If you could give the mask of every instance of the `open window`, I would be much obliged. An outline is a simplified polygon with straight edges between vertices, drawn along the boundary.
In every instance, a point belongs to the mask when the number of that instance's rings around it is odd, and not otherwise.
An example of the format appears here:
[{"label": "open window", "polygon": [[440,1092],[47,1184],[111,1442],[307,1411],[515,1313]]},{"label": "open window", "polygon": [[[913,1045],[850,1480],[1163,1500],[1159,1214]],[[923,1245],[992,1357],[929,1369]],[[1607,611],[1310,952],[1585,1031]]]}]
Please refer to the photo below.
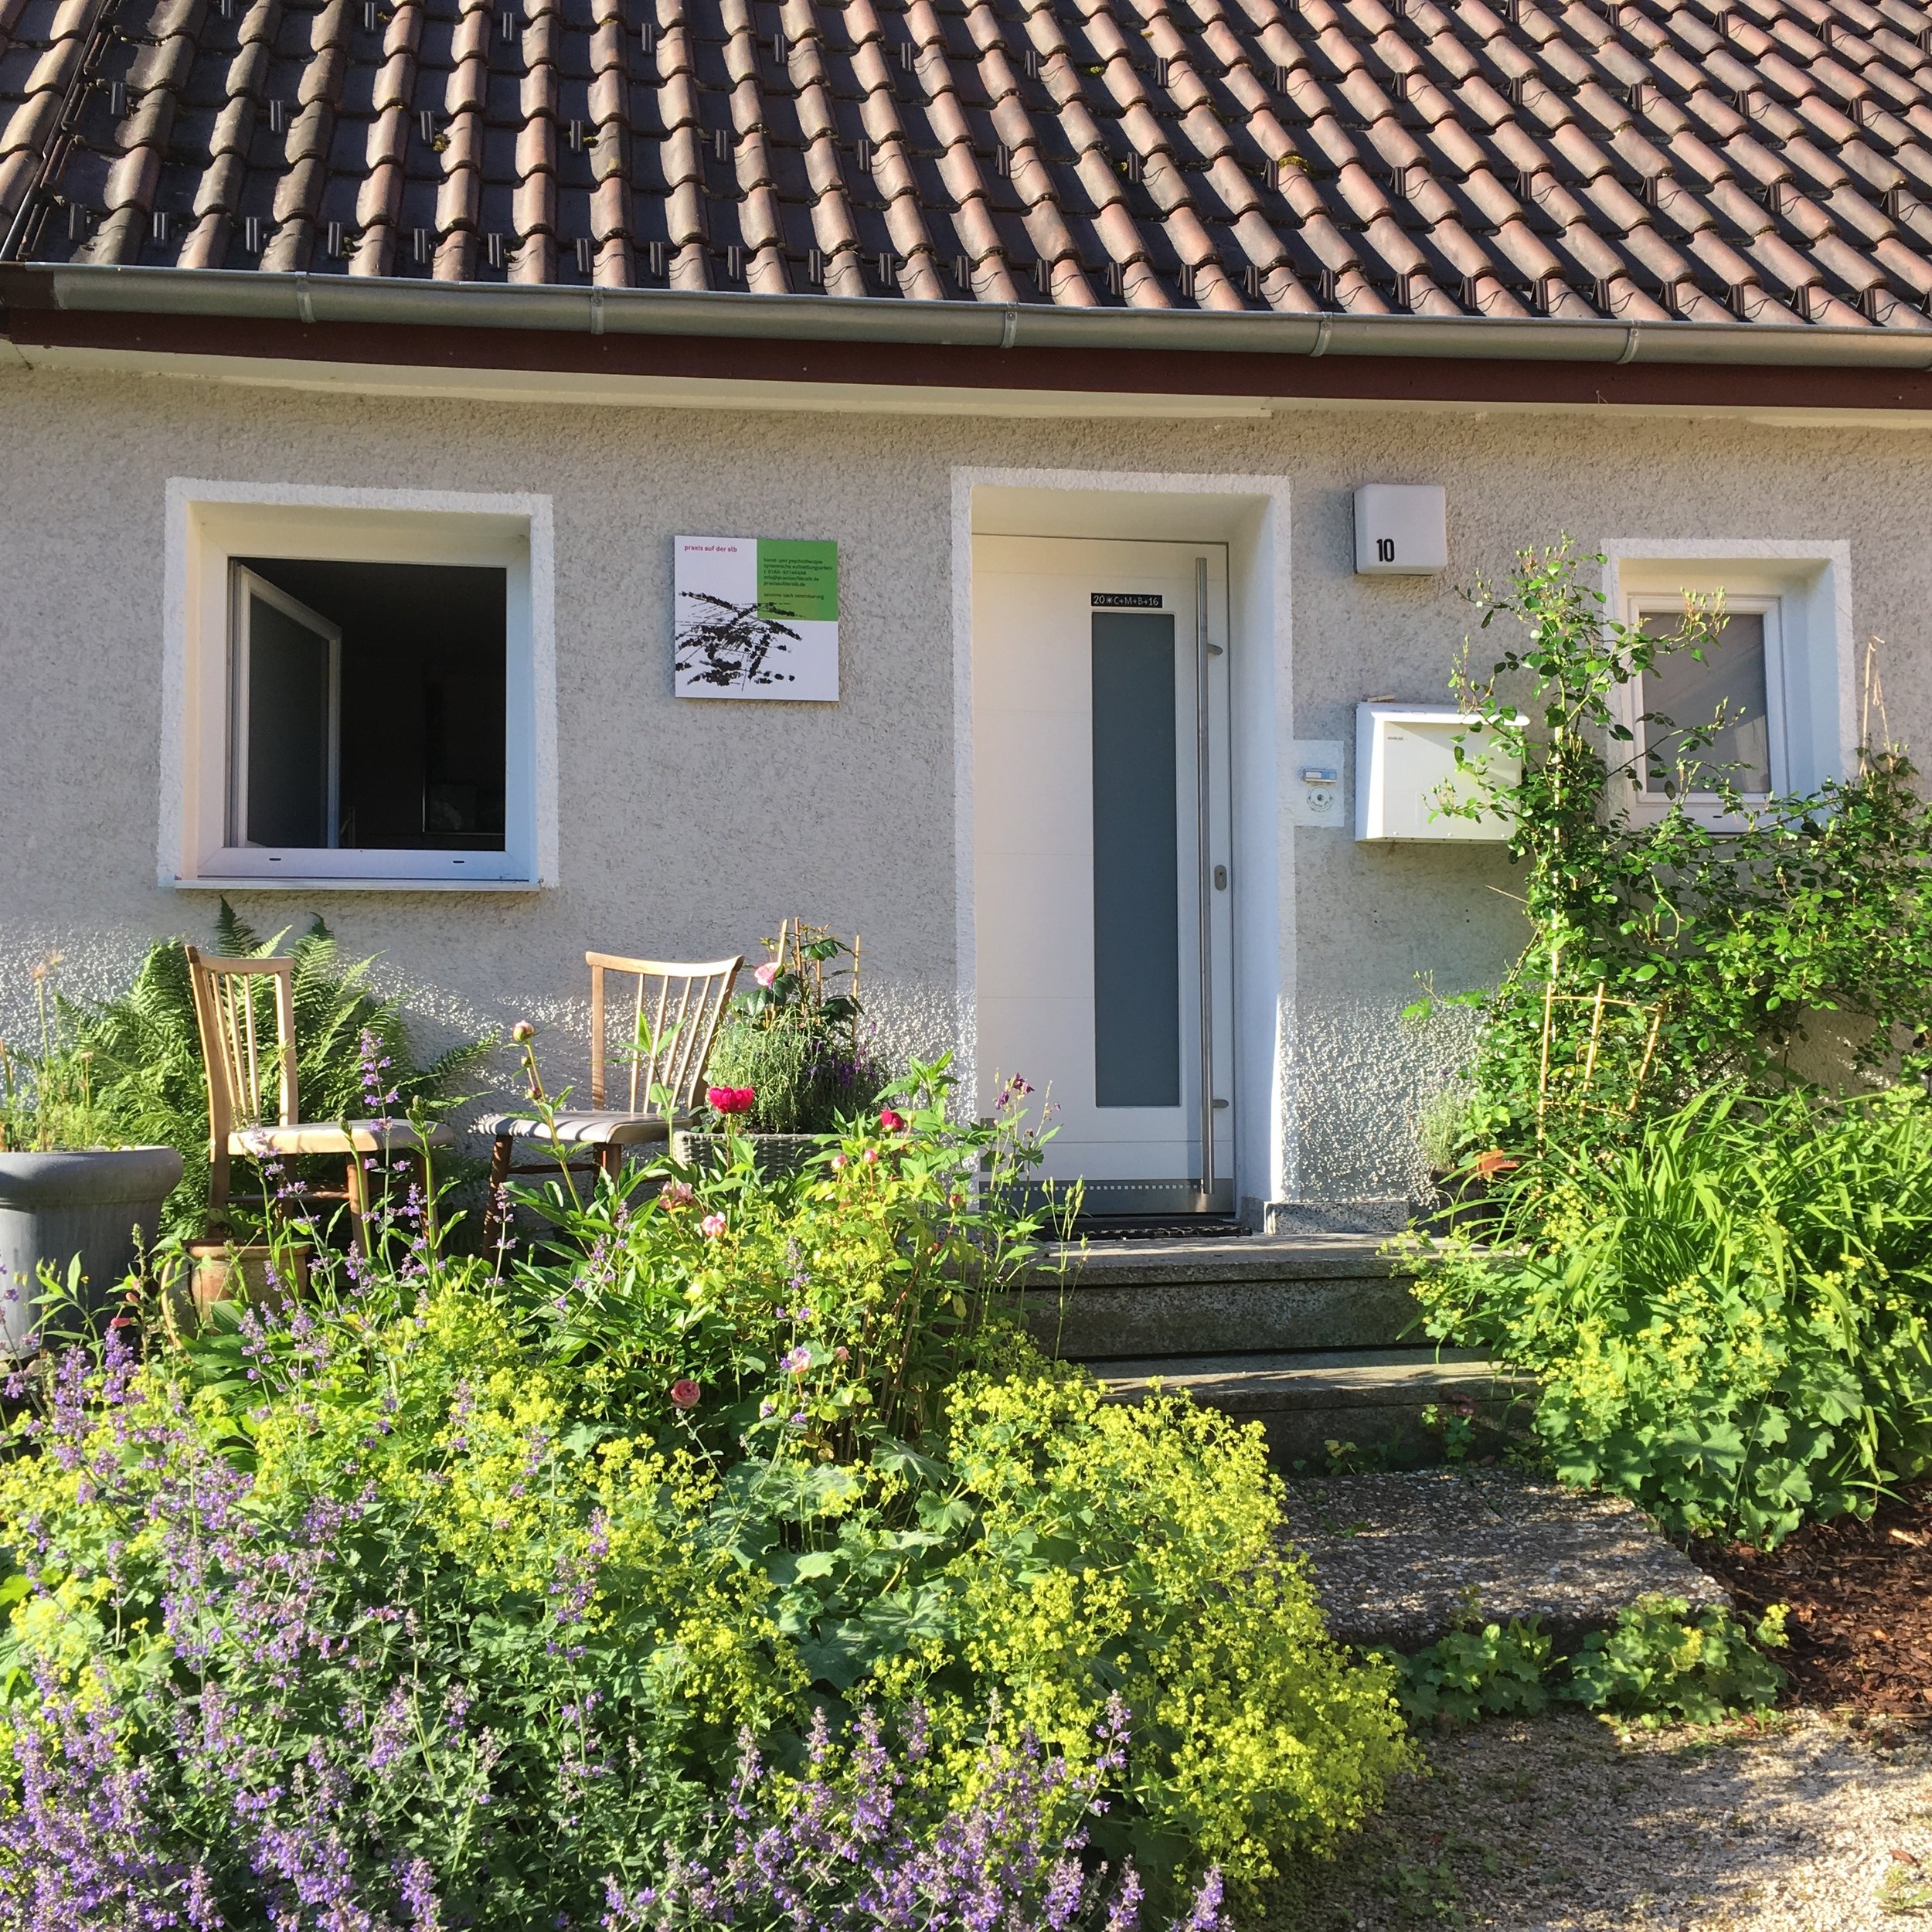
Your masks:
[{"label": "open window", "polygon": [[228,747],[231,849],[502,852],[505,833],[506,735],[505,572],[487,568],[253,558],[235,561]]},{"label": "open window", "polygon": [[553,675],[532,590],[532,516],[219,501],[182,503],[188,622],[180,652],[184,789],[178,835],[164,825],[164,866],[175,849],[174,879],[206,883],[497,886],[544,883],[543,851],[554,842],[554,802],[537,781],[546,735],[553,741]]}]

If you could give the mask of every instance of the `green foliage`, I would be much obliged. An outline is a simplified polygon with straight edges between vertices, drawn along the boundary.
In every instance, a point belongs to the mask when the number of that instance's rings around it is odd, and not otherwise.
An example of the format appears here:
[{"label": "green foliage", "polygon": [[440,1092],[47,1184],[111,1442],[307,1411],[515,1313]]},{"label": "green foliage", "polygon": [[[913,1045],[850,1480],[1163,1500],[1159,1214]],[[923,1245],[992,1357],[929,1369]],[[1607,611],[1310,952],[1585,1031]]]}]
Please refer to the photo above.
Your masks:
[{"label": "green foliage", "polygon": [[1410,1656],[1391,1659],[1400,1675],[1397,1695],[1405,1713],[1415,1723],[1468,1723],[1485,1716],[1537,1714],[1554,1700],[1652,1726],[1672,1722],[1706,1724],[1774,1702],[1786,1681],[1784,1672],[1764,1652],[1784,1645],[1782,1607],[1774,1607],[1749,1630],[1720,1606],[1691,1607],[1685,1599],[1652,1594],[1624,1608],[1611,1630],[1588,1632],[1577,1651],[1559,1656],[1537,1618],[1478,1623],[1473,1611],[1437,1643]]},{"label": "green foliage", "polygon": [[[151,947],[127,991],[100,1006],[73,1009],[80,1036],[92,1055],[100,1104],[124,1144],[172,1145],[183,1155],[185,1175],[164,1208],[163,1231],[196,1239],[203,1233],[208,1213],[209,1151],[206,1088],[185,952],[180,941],[166,940]],[[389,1063],[383,1077],[399,1097],[398,1110],[420,1106],[433,1114],[454,1100],[456,1085],[477,1070],[494,1042],[459,1045],[423,1066],[415,1062],[397,997],[378,995],[369,982],[372,960],[345,963],[333,937],[319,917],[287,950],[295,962],[293,983],[298,1047],[298,1087],[305,1118],[327,1121],[366,1115],[360,1043],[365,1032],[374,1036]],[[270,957],[283,946],[286,933],[262,939],[223,900],[215,927],[216,948],[223,957]]]},{"label": "green foliage", "polygon": [[0,1151],[51,1151],[115,1147],[123,1144],[114,1121],[95,1091],[93,1055],[74,1029],[73,1009],[58,994],[56,975],[62,958],[55,953],[33,969],[36,1024],[35,1043],[22,1052],[0,1040]]},{"label": "green foliage", "polygon": [[[1525,632],[1479,675],[1464,658],[1454,682],[1476,723],[1458,749],[1469,794],[1445,812],[1505,816],[1532,938],[1500,987],[1472,998],[1484,1019],[1462,1148],[1520,1149],[1543,1135],[1614,1144],[1644,1117],[1723,1080],[1766,1091],[1788,1083],[1784,1058],[1801,1029],[1835,1014],[1862,1067],[1915,1077],[1932,1068],[1932,813],[1916,793],[1913,766],[1896,750],[1868,750],[1856,775],[1808,794],[1747,801],[1727,773],[1697,760],[1722,719],[1676,735],[1679,769],[1648,776],[1675,794],[1661,818],[1633,821],[1629,808],[1644,774],[1620,707],[1648,669],[1674,651],[1703,652],[1722,629],[1722,600],[1689,599],[1681,632],[1663,640],[1613,620],[1566,543],[1523,555],[1506,587],[1478,586],[1481,628],[1514,622]],[[1713,796],[1700,804],[1675,784],[1689,764]]]},{"label": "green foliage", "polygon": [[[1566,545],[1522,556],[1508,587],[1478,589],[1484,628],[1504,619],[1523,631],[1481,678],[1461,667],[1458,688],[1478,722],[1458,752],[1474,782],[1457,811],[1507,815],[1530,926],[1529,943],[1499,988],[1477,998],[1484,1022],[1459,1127],[1464,1165],[1448,1240],[1424,1243],[1420,1292],[1435,1336],[1483,1344],[1542,1382],[1536,1426],[1563,1476],[1629,1495],[1675,1529],[1774,1542],[1807,1518],[1867,1509],[1880,1488],[1932,1458],[1932,1341],[1927,1328],[1932,1131],[1924,1088],[1932,1064],[1932,817],[1897,750],[1867,750],[1855,776],[1806,794],[1752,802],[1699,757],[1723,720],[1676,736],[1675,770],[1647,774],[1669,808],[1632,820],[1637,740],[1624,713],[1645,673],[1672,651],[1708,649],[1723,624],[1722,600],[1688,599],[1681,632],[1662,640],[1612,620]],[[1801,1087],[1788,1061],[1800,1032],[1816,1024],[1835,1029],[1872,1097],[1849,1099]]]},{"label": "green foliage", "polygon": [[1554,1145],[1515,1171],[1494,1199],[1483,1246],[1461,1235],[1431,1243],[1415,1285],[1431,1335],[1478,1340],[1541,1383],[1534,1426],[1561,1477],[1627,1495],[1680,1533],[1731,1533],[1768,1546],[1809,1518],[1868,1511],[1883,1487],[1932,1465],[1932,1100],[1914,1087],[1842,1103],[1715,1093],[1641,1125],[1632,1145],[1601,1157]]},{"label": "green foliage", "polygon": [[827,1134],[876,1104],[890,1077],[865,1029],[859,993],[857,952],[825,930],[787,920],[750,987],[736,995],[713,1049],[707,1077],[716,1086],[752,1088],[757,1097],[746,1124],[757,1132]]},{"label": "green foliage", "polygon": [[1559,1694],[1589,1708],[1651,1726],[1673,1721],[1703,1725],[1774,1702],[1786,1681],[1784,1672],[1764,1651],[1784,1646],[1783,1607],[1774,1607],[1749,1630],[1720,1606],[1703,1605],[1693,1611],[1685,1599],[1651,1595],[1624,1609],[1612,1630],[1590,1633],[1579,1652],[1568,1660],[1569,1681]]},{"label": "green foliage", "polygon": [[1535,1715],[1546,1708],[1549,1696],[1543,1681],[1551,1666],[1553,1643],[1536,1621],[1512,1620],[1506,1625],[1469,1620],[1420,1652],[1393,1660],[1401,1676],[1396,1694],[1406,1716],[1416,1723],[1468,1723],[1484,1716]]},{"label": "green foliage", "polygon": [[[1386,1668],[1354,1666],[1327,1638],[1308,1577],[1281,1543],[1282,1505],[1260,1432],[1174,1400],[1115,1406],[1082,1373],[1041,1361],[1012,1321],[1015,1277],[1038,1227],[1003,1206],[1039,1151],[1012,1128],[949,1123],[943,1066],[916,1070],[900,1129],[855,1126],[806,1175],[762,1181],[743,1154],[719,1174],[675,1171],[580,1197],[568,1174],[524,1197],[548,1222],[528,1252],[454,1257],[379,1212],[378,1254],[350,1274],[319,1260],[310,1301],[291,1315],[229,1315],[182,1345],[144,1312],[146,1356],[119,1405],[53,1363],[0,1469],[0,1596],[13,1604],[0,1675],[16,1749],[54,1682],[89,1684],[127,1718],[116,1748],[163,1782],[176,1773],[175,1727],[216,1703],[240,1787],[285,1822],[327,1772],[351,1862],[377,1876],[426,1861],[452,1922],[492,1931],[597,1918],[609,1873],[631,1888],[658,1881],[688,1819],[728,1790],[743,1728],[777,1764],[804,1767],[815,1718],[878,1710],[894,1736],[923,1713],[933,1790],[951,1800],[1028,1733],[1076,1770],[1097,1767],[1110,1698],[1125,1701],[1132,1740],[1094,1835],[1165,1893],[1213,1862],[1247,1879],[1356,1824],[1406,1757]],[[263,1923],[240,1858],[219,1832],[219,1782],[172,1795],[195,1845],[223,1871],[236,1927]],[[187,1564],[189,1602],[162,1615]]]}]

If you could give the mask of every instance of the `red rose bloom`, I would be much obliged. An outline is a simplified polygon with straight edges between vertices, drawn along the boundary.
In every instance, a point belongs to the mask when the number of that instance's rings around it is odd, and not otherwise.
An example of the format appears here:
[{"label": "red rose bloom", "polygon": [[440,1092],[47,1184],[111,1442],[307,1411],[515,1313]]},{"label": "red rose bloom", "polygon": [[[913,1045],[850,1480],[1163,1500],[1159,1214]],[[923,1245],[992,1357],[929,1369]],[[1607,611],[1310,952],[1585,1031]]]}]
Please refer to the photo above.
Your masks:
[{"label": "red rose bloom", "polygon": [[696,1406],[700,1400],[701,1391],[698,1382],[689,1378],[681,1378],[671,1385],[670,1395],[674,1405],[681,1410],[688,1410]]},{"label": "red rose bloom", "polygon": [[715,1111],[728,1117],[744,1114],[751,1111],[756,1099],[755,1089],[750,1087],[726,1087],[713,1086],[707,1089],[707,1101]]},{"label": "red rose bloom", "polygon": [[908,1124],[905,1118],[889,1107],[882,1109],[879,1117],[879,1124],[882,1129],[889,1133],[903,1132]]}]

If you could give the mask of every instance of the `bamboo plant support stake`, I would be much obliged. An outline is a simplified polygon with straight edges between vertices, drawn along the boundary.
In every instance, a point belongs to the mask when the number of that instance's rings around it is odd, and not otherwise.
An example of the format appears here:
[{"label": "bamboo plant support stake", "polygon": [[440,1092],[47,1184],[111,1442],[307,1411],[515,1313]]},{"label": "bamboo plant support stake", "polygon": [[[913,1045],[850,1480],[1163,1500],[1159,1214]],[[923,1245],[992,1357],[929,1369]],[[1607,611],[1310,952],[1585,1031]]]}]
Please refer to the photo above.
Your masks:
[{"label": "bamboo plant support stake", "polygon": [[1594,996],[1590,1029],[1579,1099],[1587,1094],[1593,1077],[1599,1047],[1605,1003],[1606,983],[1600,979]]},{"label": "bamboo plant support stake", "polygon": [[1537,1111],[1537,1135],[1539,1145],[1543,1139],[1546,1107],[1555,999],[1555,975],[1558,957],[1553,954],[1550,978],[1546,985],[1540,1054]]},{"label": "bamboo plant support stake", "polygon": [[1632,1090],[1628,1112],[1634,1115],[1638,1104],[1641,1090],[1659,1038],[1664,1008],[1661,1002],[1654,1009],[1645,1045]]}]

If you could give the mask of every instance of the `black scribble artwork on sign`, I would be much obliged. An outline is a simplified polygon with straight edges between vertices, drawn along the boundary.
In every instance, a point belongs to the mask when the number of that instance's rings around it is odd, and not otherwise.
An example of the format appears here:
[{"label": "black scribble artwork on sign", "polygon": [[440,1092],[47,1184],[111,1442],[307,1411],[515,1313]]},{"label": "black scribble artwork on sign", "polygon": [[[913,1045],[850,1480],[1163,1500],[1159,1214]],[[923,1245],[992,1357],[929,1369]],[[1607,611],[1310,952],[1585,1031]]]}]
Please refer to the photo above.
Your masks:
[{"label": "black scribble artwork on sign", "polygon": [[688,590],[681,594],[685,604],[702,607],[678,625],[674,640],[676,672],[696,683],[725,689],[795,681],[794,675],[767,662],[801,641],[801,634],[783,624],[761,616],[756,602],[742,606],[709,593]]}]

